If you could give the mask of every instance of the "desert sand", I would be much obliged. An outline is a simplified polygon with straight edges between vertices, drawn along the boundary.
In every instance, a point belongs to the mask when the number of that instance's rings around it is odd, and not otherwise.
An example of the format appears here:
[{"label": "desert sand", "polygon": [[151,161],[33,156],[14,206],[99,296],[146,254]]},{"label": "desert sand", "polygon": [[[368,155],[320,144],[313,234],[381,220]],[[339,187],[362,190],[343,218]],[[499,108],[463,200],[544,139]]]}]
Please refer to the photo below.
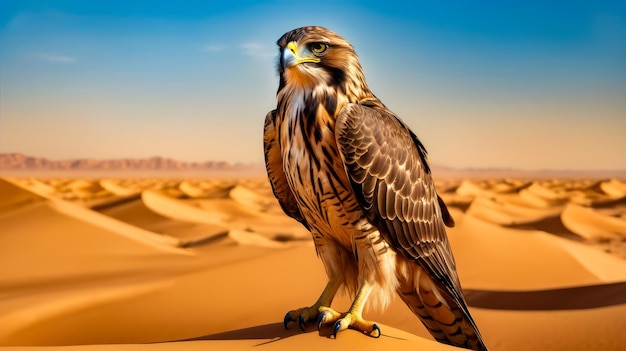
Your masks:
[{"label": "desert sand", "polygon": [[[301,225],[283,214],[265,178],[191,179],[69,178],[0,178],[0,350],[62,349],[77,350],[355,350],[451,350],[455,348],[435,342],[414,315],[397,298],[387,311],[370,311],[364,316],[381,324],[382,338],[374,339],[349,330],[332,339],[329,330],[318,331],[312,325],[303,333],[294,324],[286,331],[281,324],[286,311],[313,303],[325,284],[325,274],[307,232]],[[568,180],[467,179],[438,181],[437,186],[458,224],[448,231],[467,301],[490,350],[626,350],[626,181],[615,179]],[[333,303],[338,310],[346,309],[350,300],[344,295]]]}]

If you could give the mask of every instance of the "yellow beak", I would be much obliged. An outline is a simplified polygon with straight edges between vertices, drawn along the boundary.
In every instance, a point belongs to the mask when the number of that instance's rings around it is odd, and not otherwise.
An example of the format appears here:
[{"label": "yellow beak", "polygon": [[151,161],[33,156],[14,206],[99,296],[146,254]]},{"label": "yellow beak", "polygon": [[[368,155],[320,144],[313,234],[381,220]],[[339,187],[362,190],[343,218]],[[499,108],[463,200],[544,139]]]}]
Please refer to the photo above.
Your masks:
[{"label": "yellow beak", "polygon": [[297,43],[293,41],[288,43],[286,47],[283,50],[281,58],[281,64],[284,69],[303,63],[309,62],[312,63],[317,63],[321,60],[317,57],[305,46],[298,48]]}]

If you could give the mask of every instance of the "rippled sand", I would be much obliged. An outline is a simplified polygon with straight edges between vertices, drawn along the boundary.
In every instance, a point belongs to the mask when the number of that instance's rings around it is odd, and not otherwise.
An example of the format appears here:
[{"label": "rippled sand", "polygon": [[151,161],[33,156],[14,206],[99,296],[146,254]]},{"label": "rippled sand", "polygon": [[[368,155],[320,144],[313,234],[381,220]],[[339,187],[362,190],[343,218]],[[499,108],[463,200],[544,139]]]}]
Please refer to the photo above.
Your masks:
[{"label": "rippled sand", "polygon": [[[397,299],[386,312],[367,312],[366,317],[382,323],[383,337],[374,340],[352,331],[342,332],[336,340],[326,337],[330,331],[310,328],[304,334],[295,326],[285,331],[281,321],[287,310],[313,303],[325,284],[325,275],[306,229],[283,214],[265,179],[53,179],[13,178],[0,180],[0,346],[56,346],[81,345],[77,350],[165,350],[248,349],[256,346],[271,350],[303,349],[418,350],[455,349],[435,342],[414,315]],[[448,232],[470,307],[490,350],[621,350],[626,344],[626,234],[626,183],[619,180],[540,180],[492,179],[488,180],[441,180],[436,185],[458,224]],[[341,296],[334,304],[339,310],[348,308],[349,299]]]}]

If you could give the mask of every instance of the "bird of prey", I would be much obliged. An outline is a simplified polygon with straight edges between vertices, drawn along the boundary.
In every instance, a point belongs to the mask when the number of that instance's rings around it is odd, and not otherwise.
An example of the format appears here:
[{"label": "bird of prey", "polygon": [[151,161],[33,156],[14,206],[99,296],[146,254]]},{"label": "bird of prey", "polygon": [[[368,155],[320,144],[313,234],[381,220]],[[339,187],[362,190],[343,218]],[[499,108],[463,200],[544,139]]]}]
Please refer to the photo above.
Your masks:
[{"label": "bird of prey", "polygon": [[[277,42],[279,49],[277,107],[266,115],[264,127],[264,151],[268,177],[275,195],[285,213],[300,222],[311,232],[317,253],[324,265],[329,280],[318,300],[310,306],[289,311],[283,320],[286,328],[290,322],[298,322],[302,328],[308,322],[316,322],[318,327],[330,325],[336,338],[339,331],[349,328],[358,330],[372,337],[380,337],[381,331],[377,324],[362,317],[365,304],[385,308],[396,293],[439,342],[477,350],[487,349],[464,299],[444,226],[453,226],[454,222],[443,202],[436,192],[427,161],[425,148],[408,126],[382,103],[370,90],[353,46],[342,37],[324,27],[308,26],[288,31]],[[345,288],[354,299],[347,312],[338,312],[329,307],[339,288]]]}]

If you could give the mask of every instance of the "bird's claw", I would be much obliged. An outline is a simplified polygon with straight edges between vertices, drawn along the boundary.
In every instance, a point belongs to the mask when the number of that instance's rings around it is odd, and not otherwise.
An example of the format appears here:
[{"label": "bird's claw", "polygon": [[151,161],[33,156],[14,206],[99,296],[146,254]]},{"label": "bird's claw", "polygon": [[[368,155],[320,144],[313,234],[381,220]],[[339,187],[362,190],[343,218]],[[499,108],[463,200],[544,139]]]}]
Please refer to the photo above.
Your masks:
[{"label": "bird's claw", "polygon": [[332,337],[333,336],[336,340],[337,334],[341,329],[341,325],[340,321],[337,321],[334,326]]},{"label": "bird's claw", "polygon": [[289,329],[289,323],[293,322],[297,322],[301,330],[304,331],[307,326],[307,323],[313,320],[316,320],[319,314],[318,308],[314,307],[308,307],[289,311],[285,316],[283,322],[285,329]]},{"label": "bird's claw", "polygon": [[335,321],[341,317],[341,314],[335,311],[330,308],[323,308],[320,313],[317,320],[317,325],[318,331],[321,331],[323,325]]},{"label": "bird's claw", "polygon": [[[351,326],[347,327],[349,328],[358,330],[362,332],[366,335],[373,338],[378,338],[380,337],[382,333],[380,328],[375,322],[372,326],[372,330],[370,331],[362,330],[358,328]],[[344,329],[341,324],[341,320],[335,323],[332,336],[336,339],[337,335],[337,333],[343,329]]]},{"label": "bird's claw", "polygon": [[316,318],[318,331],[321,331],[324,325],[332,324],[332,332],[331,337],[336,338],[339,332],[348,328],[360,331],[369,336],[375,338],[379,338],[381,334],[381,330],[377,324],[369,321],[363,320],[360,314],[346,313],[340,313],[328,307],[322,307],[314,310],[318,313],[314,313],[313,308],[304,308],[288,312],[285,316],[283,322],[285,329],[288,329],[289,323],[297,321],[299,326],[302,331],[306,331],[307,323]]},{"label": "bird's claw", "polygon": [[318,318],[317,325],[318,332],[319,331],[321,331],[322,326],[324,323],[324,317],[325,311],[321,313],[320,314]]},{"label": "bird's claw", "polygon": [[[283,324],[285,329],[289,329],[289,326],[288,326],[290,322],[295,322],[296,320],[292,318],[290,313],[287,313],[284,318]],[[306,323],[304,315],[300,314],[297,320],[299,326],[302,331],[305,331]]]},{"label": "bird's claw", "polygon": [[285,329],[289,329],[288,326],[289,323],[293,321],[291,317],[289,312],[285,315],[284,320],[284,327]]},{"label": "bird's claw", "polygon": [[[375,322],[372,327],[372,331],[368,334],[369,336],[374,338],[378,338],[380,337],[382,333],[379,327]],[[377,333],[374,332],[378,331],[377,332]],[[377,335],[372,335],[375,334]]]},{"label": "bird's claw", "polygon": [[322,311],[318,319],[318,330],[320,330],[324,324],[330,323],[334,323],[331,336],[335,339],[340,331],[347,329],[352,329],[357,330],[373,338],[379,338],[381,335],[381,328],[375,323],[364,320],[359,316],[349,313],[339,314],[330,310],[326,310]]}]

